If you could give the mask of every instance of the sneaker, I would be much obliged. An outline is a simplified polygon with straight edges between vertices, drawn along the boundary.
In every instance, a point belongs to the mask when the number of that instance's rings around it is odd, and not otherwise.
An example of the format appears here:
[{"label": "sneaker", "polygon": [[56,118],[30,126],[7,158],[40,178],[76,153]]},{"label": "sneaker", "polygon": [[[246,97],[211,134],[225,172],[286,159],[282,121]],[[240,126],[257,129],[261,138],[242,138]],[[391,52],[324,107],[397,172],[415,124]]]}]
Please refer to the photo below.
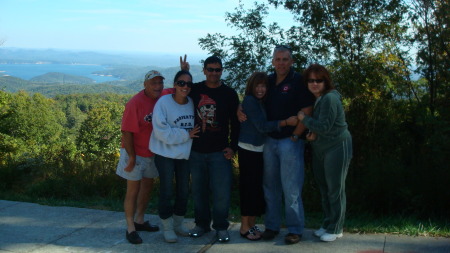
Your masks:
[{"label": "sneaker", "polygon": [[228,230],[220,230],[216,232],[217,239],[218,241],[223,243],[224,242],[228,242],[230,240],[230,236],[229,235]]},{"label": "sneaker", "polygon": [[270,229],[266,229],[262,234],[261,236],[263,239],[264,240],[271,240],[275,238],[275,236],[279,234],[279,231],[275,231]]},{"label": "sneaker", "polygon": [[146,221],[142,224],[141,224],[134,222],[135,227],[136,231],[141,231],[154,232],[159,231],[159,227],[155,225],[152,225],[148,222],[150,221]]},{"label": "sneaker", "polygon": [[143,242],[141,238],[137,232],[135,231],[130,232],[132,233],[128,233],[128,231],[126,231],[126,237],[129,242],[133,244],[141,244]]},{"label": "sneaker", "polygon": [[332,234],[327,233],[323,234],[320,238],[321,241],[330,242],[334,241],[338,238],[339,238],[343,237],[343,233],[336,234]]},{"label": "sneaker", "polygon": [[210,231],[210,229],[203,229],[202,227],[196,226],[194,228],[189,231],[189,236],[191,237],[195,237],[193,238],[199,237],[206,233]]},{"label": "sneaker", "polygon": [[313,235],[314,233],[314,236],[319,237],[319,238],[326,233],[326,229],[321,227],[321,228],[315,231],[314,231]]},{"label": "sneaker", "polygon": [[285,243],[288,244],[293,244],[297,243],[301,240],[302,236],[301,234],[288,233],[285,237]]}]

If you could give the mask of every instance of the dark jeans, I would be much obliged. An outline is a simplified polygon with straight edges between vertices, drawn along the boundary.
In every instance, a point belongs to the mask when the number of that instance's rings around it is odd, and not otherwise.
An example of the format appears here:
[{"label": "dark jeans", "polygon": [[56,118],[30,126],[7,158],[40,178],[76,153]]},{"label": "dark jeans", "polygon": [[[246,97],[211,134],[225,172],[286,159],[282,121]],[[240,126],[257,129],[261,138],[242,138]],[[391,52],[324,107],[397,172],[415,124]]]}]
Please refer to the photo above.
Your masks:
[{"label": "dark jeans", "polygon": [[211,221],[210,200],[210,195],[212,195],[212,203],[213,207],[212,212],[212,217],[213,223],[212,227],[216,230],[226,230],[230,224],[227,219],[229,213],[232,178],[232,169],[231,162],[225,158],[223,152],[202,153],[191,151],[189,162],[192,178],[192,189],[195,211],[195,219],[196,225],[205,229],[209,229]]},{"label": "dark jeans", "polygon": [[[189,177],[190,173],[188,164],[188,160],[167,158],[159,155],[155,155],[155,164],[159,172],[160,184],[159,207],[159,215],[161,219],[166,219],[170,217],[174,214],[178,216],[183,216],[186,214],[189,191]],[[176,184],[175,187],[176,192],[174,205],[172,203],[173,192],[174,186],[174,176]]]}]

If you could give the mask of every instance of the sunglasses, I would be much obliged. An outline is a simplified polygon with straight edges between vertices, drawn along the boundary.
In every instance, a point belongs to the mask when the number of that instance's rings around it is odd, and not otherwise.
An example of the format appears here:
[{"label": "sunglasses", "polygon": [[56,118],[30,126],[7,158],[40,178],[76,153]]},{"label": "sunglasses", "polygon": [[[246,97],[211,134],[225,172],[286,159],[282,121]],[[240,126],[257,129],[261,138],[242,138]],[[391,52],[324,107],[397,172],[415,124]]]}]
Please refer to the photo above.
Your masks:
[{"label": "sunglasses", "polygon": [[185,87],[187,84],[187,87],[191,88],[193,84],[191,81],[189,81],[187,82],[182,80],[178,80],[177,82],[176,80],[176,85],[178,85],[180,87]]},{"label": "sunglasses", "polygon": [[286,49],[290,51],[291,52],[292,52],[292,48],[290,46],[286,45],[277,45],[276,44],[275,49]]},{"label": "sunglasses", "polygon": [[213,71],[218,72],[222,72],[223,69],[221,68],[207,68],[205,69],[209,72],[215,72]]},{"label": "sunglasses", "polygon": [[283,48],[290,49],[291,51],[291,47],[287,45],[276,45],[275,48]]},{"label": "sunglasses", "polygon": [[325,81],[322,79],[308,79],[307,82],[310,83],[321,83]]}]

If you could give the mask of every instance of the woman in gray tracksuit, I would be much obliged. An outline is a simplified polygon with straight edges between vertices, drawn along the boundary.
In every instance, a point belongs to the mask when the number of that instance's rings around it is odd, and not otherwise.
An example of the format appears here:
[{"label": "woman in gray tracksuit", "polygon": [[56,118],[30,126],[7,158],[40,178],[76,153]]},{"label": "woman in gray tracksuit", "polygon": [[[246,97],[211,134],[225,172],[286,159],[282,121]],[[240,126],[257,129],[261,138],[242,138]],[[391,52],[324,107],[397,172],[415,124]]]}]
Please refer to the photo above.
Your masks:
[{"label": "woman in gray tracksuit", "polygon": [[343,226],[345,215],[346,206],[345,181],[352,154],[352,138],[347,125],[340,94],[335,89],[328,72],[325,67],[317,64],[313,64],[306,69],[303,75],[310,90],[316,98],[313,115],[309,116],[300,111],[297,118],[308,128],[310,132],[306,138],[311,141],[313,153],[313,161],[312,165],[315,178],[321,193],[322,205],[324,213],[324,220],[320,229],[313,233],[322,240],[328,242],[333,241],[343,236]]}]

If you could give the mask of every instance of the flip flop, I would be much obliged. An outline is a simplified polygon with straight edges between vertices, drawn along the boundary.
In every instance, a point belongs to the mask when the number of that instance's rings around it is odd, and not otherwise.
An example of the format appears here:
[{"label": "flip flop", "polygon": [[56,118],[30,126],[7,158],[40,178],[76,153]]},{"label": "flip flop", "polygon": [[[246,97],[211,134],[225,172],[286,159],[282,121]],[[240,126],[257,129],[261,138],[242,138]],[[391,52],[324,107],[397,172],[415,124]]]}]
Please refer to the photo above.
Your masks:
[{"label": "flip flop", "polygon": [[256,236],[257,235],[259,234],[260,236],[262,233],[262,232],[258,226],[256,225],[251,228]]},{"label": "flip flop", "polygon": [[258,236],[254,233],[254,230],[252,228],[250,229],[245,233],[243,234],[244,233],[240,233],[241,237],[246,238],[248,240],[252,241],[256,241],[261,239],[261,237],[258,237],[253,239],[248,237],[250,235]]}]

